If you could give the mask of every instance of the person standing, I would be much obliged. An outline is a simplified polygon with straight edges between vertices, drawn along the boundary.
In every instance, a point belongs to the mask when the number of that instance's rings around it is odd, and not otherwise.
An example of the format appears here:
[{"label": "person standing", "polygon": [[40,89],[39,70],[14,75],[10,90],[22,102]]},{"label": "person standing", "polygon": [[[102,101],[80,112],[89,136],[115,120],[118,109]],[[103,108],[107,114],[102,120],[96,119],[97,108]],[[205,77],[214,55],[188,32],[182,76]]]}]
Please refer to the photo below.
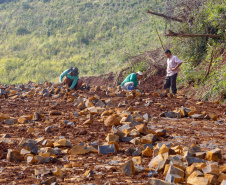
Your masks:
[{"label": "person standing", "polygon": [[170,89],[171,86],[172,93],[175,94],[177,93],[176,83],[176,79],[179,71],[179,68],[182,63],[182,61],[176,56],[172,55],[170,50],[167,49],[165,52],[165,54],[167,58],[167,74],[165,80],[164,89]]}]

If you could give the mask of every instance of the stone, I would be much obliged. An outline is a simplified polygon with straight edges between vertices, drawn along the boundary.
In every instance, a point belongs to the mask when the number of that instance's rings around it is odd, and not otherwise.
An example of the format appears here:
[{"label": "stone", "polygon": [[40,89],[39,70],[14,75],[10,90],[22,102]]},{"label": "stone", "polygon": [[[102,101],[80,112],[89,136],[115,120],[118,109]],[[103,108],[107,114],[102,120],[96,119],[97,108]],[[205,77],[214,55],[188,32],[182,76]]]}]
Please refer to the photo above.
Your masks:
[{"label": "stone", "polygon": [[93,171],[92,170],[88,170],[83,174],[87,177],[93,177]]},{"label": "stone", "polygon": [[186,178],[192,174],[197,168],[193,165],[189,166],[188,166],[185,171],[185,176]]},{"label": "stone", "polygon": [[151,157],[153,152],[153,151],[148,145],[145,150],[142,151],[142,155],[144,156]]},{"label": "stone", "polygon": [[226,165],[222,165],[224,166],[220,166],[219,169],[220,173],[226,173]]},{"label": "stone", "polygon": [[153,175],[158,174],[156,171],[152,170],[150,170],[148,174],[148,177],[152,177]]},{"label": "stone", "polygon": [[135,138],[135,137],[139,137],[140,136],[140,132],[135,129],[133,129],[129,134],[129,136]]},{"label": "stone", "polygon": [[141,140],[142,144],[148,144],[146,143],[153,144],[156,140],[157,142],[157,136],[155,135],[149,134],[147,135],[142,137]]},{"label": "stone", "polygon": [[169,153],[169,149],[164,143],[159,150],[159,154]]},{"label": "stone", "polygon": [[183,183],[184,182],[184,178],[178,175],[172,174],[167,173],[165,180],[166,182],[175,183]]},{"label": "stone", "polygon": [[50,110],[49,115],[59,115],[63,114],[59,111],[55,110],[51,111]]},{"label": "stone", "polygon": [[121,168],[122,172],[126,175],[134,175],[135,174],[135,170],[133,161],[131,160],[127,162],[121,166]]},{"label": "stone", "polygon": [[196,154],[195,152],[195,157],[202,159],[205,159],[206,155],[206,152],[197,152]]},{"label": "stone", "polygon": [[[191,145],[189,148],[188,152],[190,153],[188,154],[194,154],[198,152],[201,152],[201,148],[195,145]],[[190,155],[190,157],[191,157],[191,156]]]},{"label": "stone", "polygon": [[[157,169],[156,167],[155,171],[157,171],[159,173],[160,172],[165,170],[165,168],[166,170],[165,165],[169,164],[169,160],[167,159],[165,159],[161,161],[158,163]],[[169,167],[168,168],[169,170]],[[166,173],[167,173],[167,172],[166,171]]]},{"label": "stone", "polygon": [[57,167],[54,167],[56,168],[52,170],[52,174],[55,176],[63,177],[63,173],[61,169]]},{"label": "stone", "polygon": [[84,125],[88,125],[92,124],[92,121],[93,120],[89,119],[87,120],[82,124]]},{"label": "stone", "polygon": [[156,135],[159,137],[164,137],[166,134],[166,130],[164,129],[159,129],[155,131]]},{"label": "stone", "polygon": [[23,124],[25,124],[29,122],[26,118],[22,117],[19,117],[18,122],[18,123]]},{"label": "stone", "polygon": [[120,122],[118,118],[114,116],[109,116],[104,122],[105,126],[111,126],[115,125],[116,126],[120,125]]},{"label": "stone", "polygon": [[185,167],[182,161],[181,162],[181,158],[180,160],[177,156],[175,156],[171,158],[171,160],[169,164],[172,166],[174,166],[180,168],[180,169],[185,170]]},{"label": "stone", "polygon": [[135,148],[131,147],[132,148],[128,148],[125,152],[127,155],[131,155],[132,157],[132,155],[135,150]]},{"label": "stone", "polygon": [[76,145],[72,147],[69,153],[71,155],[80,155],[89,153],[89,150],[88,150],[82,146],[80,145]]},{"label": "stone", "polygon": [[216,175],[210,174],[205,174],[204,177],[209,179],[209,183],[212,184],[219,184],[219,182]]},{"label": "stone", "polygon": [[121,137],[120,140],[120,142],[129,142],[135,138],[129,137]]},{"label": "stone", "polygon": [[52,157],[44,157],[39,155],[35,155],[34,157],[35,161],[36,162],[40,164],[41,164],[45,163],[50,162],[51,158]]},{"label": "stone", "polygon": [[184,178],[184,171],[179,168],[172,166],[170,166],[168,171],[167,174],[176,175],[177,175]]},{"label": "stone", "polygon": [[44,146],[49,147],[53,147],[54,145],[53,144],[54,142],[50,140],[47,139],[43,141],[42,144]]},{"label": "stone", "polygon": [[218,117],[218,116],[212,113],[210,113],[208,114],[211,119],[215,121],[217,121]]},{"label": "stone", "polygon": [[99,145],[98,148],[98,152],[99,154],[103,154],[116,153],[116,149],[114,144],[110,144],[112,145],[101,145],[103,146]]},{"label": "stone", "polygon": [[125,136],[125,134],[115,126],[113,124],[112,128],[112,132],[116,135],[118,135],[120,139]]},{"label": "stone", "polygon": [[108,181],[103,184],[105,185],[113,185],[113,183],[109,181]]},{"label": "stone", "polygon": [[33,120],[35,121],[39,121],[41,118],[40,113],[39,112],[35,112],[33,116]]},{"label": "stone", "polygon": [[193,166],[198,170],[202,171],[203,168],[207,166],[205,162],[203,163],[194,163],[190,166]]},{"label": "stone", "polygon": [[222,156],[221,149],[217,148],[213,150],[207,152],[206,159],[210,161],[218,161],[222,159]]},{"label": "stone", "polygon": [[137,157],[133,157],[132,160],[135,165],[140,165],[142,162],[142,157],[140,156],[135,156]]},{"label": "stone", "polygon": [[17,119],[6,119],[5,118],[4,123],[8,125],[13,125],[17,123]]},{"label": "stone", "polygon": [[201,114],[194,114],[190,116],[192,117],[190,118],[197,119],[203,119],[205,117]]},{"label": "stone", "polygon": [[202,177],[197,177],[193,178],[187,179],[187,184],[190,185],[210,185],[209,180],[208,178]]},{"label": "stone", "polygon": [[30,142],[25,145],[25,149],[32,152],[34,154],[38,154],[38,146],[35,144],[31,142]]},{"label": "stone", "polygon": [[31,151],[24,149],[23,148],[20,152],[21,155],[31,154]]},{"label": "stone", "polygon": [[165,164],[165,166],[164,170],[163,175],[166,176],[170,166],[169,164]]},{"label": "stone", "polygon": [[163,157],[160,153],[159,155],[158,155],[152,159],[148,165],[150,168],[155,170],[160,162],[165,159]]},{"label": "stone", "polygon": [[197,170],[196,170],[192,172],[193,173],[189,175],[187,179],[187,180],[197,177],[203,177],[204,175],[201,171]]},{"label": "stone", "polygon": [[86,108],[85,104],[81,102],[80,102],[77,107],[78,109],[82,110]]},{"label": "stone", "polygon": [[114,134],[111,134],[111,133],[107,135],[106,140],[108,142],[119,142],[119,136]]},{"label": "stone", "polygon": [[[56,183],[56,177],[52,177],[46,180],[41,182],[41,185],[53,185],[55,183]],[[56,184],[55,184],[55,185],[56,185]]]},{"label": "stone", "polygon": [[147,121],[148,122],[151,117],[149,113],[145,113],[143,116],[143,119]]},{"label": "stone", "polygon": [[138,146],[132,154],[134,156],[140,156],[142,153],[142,151]]},{"label": "stone", "polygon": [[139,137],[137,137],[135,138],[131,140],[130,139],[130,143],[134,144],[135,145],[141,144],[141,141]]},{"label": "stone", "polygon": [[226,185],[226,180],[223,180],[221,184],[219,185]]},{"label": "stone", "polygon": [[[173,118],[177,118],[178,116],[178,114],[174,112],[165,112],[165,113],[164,117]],[[160,117],[161,117],[161,116],[160,115]]]},{"label": "stone", "polygon": [[4,138],[10,138],[10,135],[9,134],[5,134],[1,137]]},{"label": "stone", "polygon": [[47,175],[51,173],[51,170],[46,168],[37,168],[39,169],[35,169],[35,176],[40,176],[43,175],[41,176]]},{"label": "stone", "polygon": [[67,140],[65,139],[67,138],[62,138],[64,139],[59,139],[59,140],[53,143],[54,147],[70,147],[71,145],[71,143]]},{"label": "stone", "polygon": [[25,161],[26,159],[27,163],[34,164],[36,162],[34,157],[35,156],[31,154],[27,154],[25,157]]},{"label": "stone", "polygon": [[210,164],[208,165],[204,168],[202,170],[204,174],[210,174],[219,175],[220,171],[219,173],[219,169],[218,165],[217,165],[213,163],[214,164]]},{"label": "stone", "polygon": [[152,149],[155,147],[151,144],[149,143],[145,144],[144,144],[143,148],[146,149],[148,147]]},{"label": "stone", "polygon": [[151,185],[171,185],[173,184],[159,179],[151,178],[152,179],[148,179],[148,184]]},{"label": "stone", "polygon": [[51,132],[52,131],[52,127],[50,126],[49,126],[45,128],[45,132]]},{"label": "stone", "polygon": [[6,159],[10,162],[20,162],[22,160],[21,157],[20,153],[17,151],[10,149],[8,149],[8,151]]},{"label": "stone", "polygon": [[27,131],[27,132],[31,134],[31,133],[35,131],[35,129],[31,127],[29,127]]},{"label": "stone", "polygon": [[205,160],[193,157],[188,157],[187,160],[188,166],[192,165],[194,163],[203,163],[204,161]]},{"label": "stone", "polygon": [[141,125],[136,125],[135,127],[139,133],[140,132],[141,134],[145,134],[146,135],[150,133],[149,128],[144,124],[139,124]]}]

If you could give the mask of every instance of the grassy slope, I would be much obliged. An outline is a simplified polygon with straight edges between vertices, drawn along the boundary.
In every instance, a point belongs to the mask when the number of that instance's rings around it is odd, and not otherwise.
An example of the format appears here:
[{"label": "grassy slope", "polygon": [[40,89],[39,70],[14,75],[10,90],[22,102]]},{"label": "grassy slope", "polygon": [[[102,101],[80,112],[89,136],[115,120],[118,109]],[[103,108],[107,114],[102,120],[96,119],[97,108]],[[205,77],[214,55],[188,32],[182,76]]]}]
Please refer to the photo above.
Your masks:
[{"label": "grassy slope", "polygon": [[[153,28],[154,24],[153,19],[145,12],[150,5],[160,12],[164,10],[161,3],[154,4],[149,0],[102,0],[98,1],[86,0],[76,0],[72,1],[68,0],[63,1],[59,0],[15,0],[11,2],[0,4],[0,83],[18,83],[30,81],[40,82],[45,80],[49,81],[55,79],[64,69],[75,65],[79,67],[81,75],[95,75],[118,70],[126,65],[126,60],[125,53],[136,54],[143,51],[158,47],[159,41]],[[159,30],[163,30],[165,24],[160,18],[157,22]]]}]

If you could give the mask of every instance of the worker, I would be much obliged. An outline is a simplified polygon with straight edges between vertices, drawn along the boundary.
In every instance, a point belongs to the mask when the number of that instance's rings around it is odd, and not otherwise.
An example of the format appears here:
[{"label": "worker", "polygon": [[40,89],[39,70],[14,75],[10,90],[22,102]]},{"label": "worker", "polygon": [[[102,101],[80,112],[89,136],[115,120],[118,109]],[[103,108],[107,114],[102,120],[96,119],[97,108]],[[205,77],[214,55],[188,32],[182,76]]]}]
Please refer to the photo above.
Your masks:
[{"label": "worker", "polygon": [[[72,68],[71,66],[71,68],[66,70],[60,75],[60,79],[59,82],[63,84],[67,84],[72,91],[72,89],[76,90],[80,89],[83,83],[83,80],[79,79],[79,75],[78,68],[76,67]],[[65,78],[63,81],[64,76]]]},{"label": "worker", "polygon": [[165,80],[164,89],[170,89],[171,86],[172,93],[175,94],[177,93],[176,83],[176,79],[178,75],[180,64],[181,66],[182,62],[177,56],[172,55],[170,50],[167,49],[165,52],[165,54],[167,58],[167,74]]},{"label": "worker", "polygon": [[121,88],[127,90],[133,90],[139,87],[138,82],[139,81],[143,78],[143,73],[140,71],[136,72],[138,73],[132,73],[126,77],[124,81],[121,84]]}]

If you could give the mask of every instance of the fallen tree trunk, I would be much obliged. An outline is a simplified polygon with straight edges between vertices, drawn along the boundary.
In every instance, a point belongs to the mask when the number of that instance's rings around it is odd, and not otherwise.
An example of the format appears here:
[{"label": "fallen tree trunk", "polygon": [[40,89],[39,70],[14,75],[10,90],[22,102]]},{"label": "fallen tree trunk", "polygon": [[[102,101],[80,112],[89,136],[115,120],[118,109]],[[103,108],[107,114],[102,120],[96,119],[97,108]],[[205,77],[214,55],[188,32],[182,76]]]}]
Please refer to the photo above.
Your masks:
[{"label": "fallen tree trunk", "polygon": [[185,22],[183,20],[178,18],[169,16],[159,13],[153,12],[148,10],[147,13],[148,13],[158,16],[166,18],[164,19],[169,19],[174,21],[183,22]]},{"label": "fallen tree trunk", "polygon": [[166,34],[165,35],[165,36],[178,37],[209,37],[216,38],[223,37],[223,35],[219,35],[205,34],[188,34],[180,33],[176,33],[170,30],[167,31],[170,33]]}]

